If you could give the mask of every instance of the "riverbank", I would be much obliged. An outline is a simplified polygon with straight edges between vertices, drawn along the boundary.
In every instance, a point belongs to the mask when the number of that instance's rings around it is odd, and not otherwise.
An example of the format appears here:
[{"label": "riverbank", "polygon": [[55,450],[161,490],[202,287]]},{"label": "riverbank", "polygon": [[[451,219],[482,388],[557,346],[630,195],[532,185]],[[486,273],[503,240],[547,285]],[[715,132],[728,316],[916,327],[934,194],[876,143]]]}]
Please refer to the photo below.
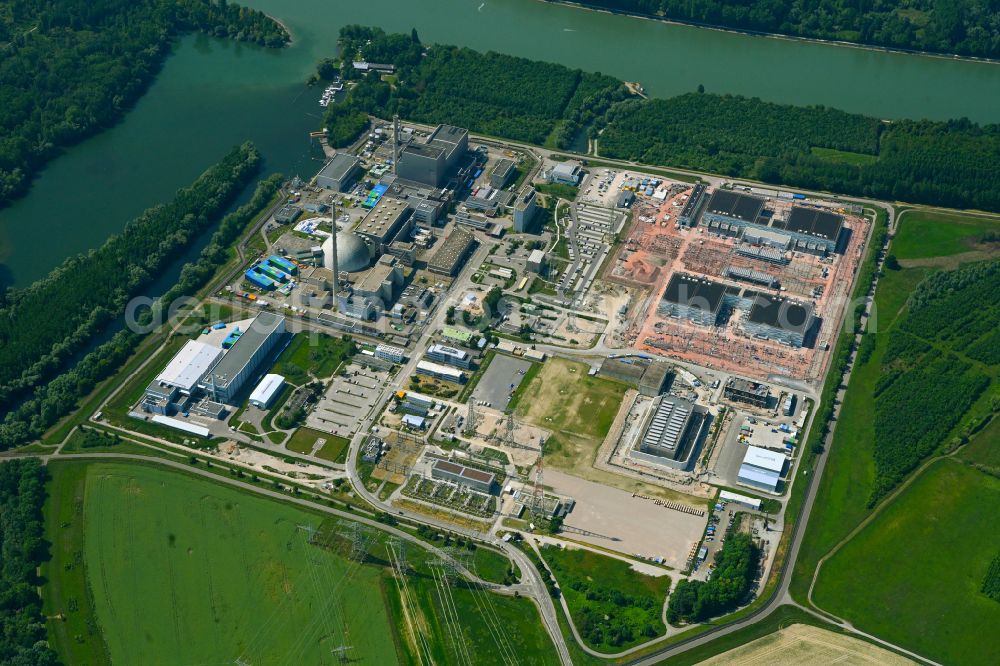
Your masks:
[{"label": "riverbank", "polygon": [[690,27],[737,35],[768,38],[796,42],[810,43],[891,54],[920,56],[951,61],[963,61],[973,63],[1000,65],[1000,59],[925,51],[842,40],[835,40],[816,37],[808,37],[707,23],[677,19],[648,13],[612,9],[592,5],[588,3],[569,0],[538,0],[546,4],[563,5],[571,8],[606,14],[652,21],[669,25]]}]

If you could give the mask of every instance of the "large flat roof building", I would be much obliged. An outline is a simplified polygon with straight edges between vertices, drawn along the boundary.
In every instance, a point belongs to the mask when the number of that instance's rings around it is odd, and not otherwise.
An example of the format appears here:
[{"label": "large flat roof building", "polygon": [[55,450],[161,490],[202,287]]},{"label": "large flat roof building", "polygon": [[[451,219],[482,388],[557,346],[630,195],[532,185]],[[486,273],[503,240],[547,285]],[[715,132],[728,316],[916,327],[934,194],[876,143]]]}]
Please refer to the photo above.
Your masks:
[{"label": "large flat roof building", "polygon": [[428,270],[434,273],[450,276],[457,274],[474,247],[475,237],[471,232],[456,227],[442,243],[428,262]]},{"label": "large flat roof building", "polygon": [[722,314],[726,289],[724,285],[701,278],[675,272],[671,277],[658,307],[658,312],[661,316],[687,319],[700,325],[713,326],[718,324]]},{"label": "large flat roof building", "polygon": [[386,196],[383,196],[365,216],[354,232],[367,239],[382,253],[391,242],[394,241],[412,212],[405,201]]},{"label": "large flat roof building", "polygon": [[384,255],[354,286],[354,293],[361,297],[365,297],[374,301],[380,300],[386,310],[394,302],[403,283],[403,272],[391,255]]},{"label": "large flat roof building", "polygon": [[456,383],[463,383],[465,379],[465,375],[460,369],[429,361],[422,360],[417,363],[416,370],[417,374],[421,374],[435,378]]},{"label": "large flat roof building", "polygon": [[490,186],[500,189],[506,186],[516,172],[516,166],[513,160],[503,158],[496,163],[490,174]]},{"label": "large flat roof building", "polygon": [[776,220],[772,223],[772,227],[785,230],[794,240],[794,249],[804,252],[823,255],[835,251],[843,228],[844,219],[841,215],[820,209],[797,206],[793,206],[786,220]]},{"label": "large flat roof building", "polygon": [[224,353],[221,348],[196,341],[190,339],[170,361],[161,373],[156,377],[155,381],[162,386],[175,388],[184,393],[190,393],[209,370]]},{"label": "large flat roof building", "polygon": [[752,223],[757,221],[764,209],[765,200],[759,197],[743,194],[729,190],[717,189],[710,198],[704,210],[704,216],[709,219],[730,220]]},{"label": "large flat roof building", "polygon": [[804,346],[807,337],[814,324],[813,306],[808,303],[802,303],[781,297],[757,293],[744,322],[744,329],[751,335],[784,343],[794,347]]},{"label": "large flat roof building", "polygon": [[705,422],[705,410],[686,400],[664,394],[655,405],[644,424],[637,444],[629,453],[629,457],[640,461],[682,470],[689,468]]},{"label": "large flat roof building", "polygon": [[347,190],[354,182],[360,172],[360,160],[355,156],[345,153],[336,153],[326,164],[315,178],[317,186],[339,192]]},{"label": "large flat roof building", "polygon": [[199,385],[215,402],[231,403],[244,385],[255,373],[263,361],[279,342],[285,330],[285,317],[268,312],[260,312],[234,344],[206,375]]},{"label": "large flat roof building", "polygon": [[403,179],[439,188],[447,179],[449,172],[456,167],[459,159],[468,151],[468,129],[446,125],[439,125],[431,134],[425,143],[411,142],[402,149],[396,169],[397,176]]}]

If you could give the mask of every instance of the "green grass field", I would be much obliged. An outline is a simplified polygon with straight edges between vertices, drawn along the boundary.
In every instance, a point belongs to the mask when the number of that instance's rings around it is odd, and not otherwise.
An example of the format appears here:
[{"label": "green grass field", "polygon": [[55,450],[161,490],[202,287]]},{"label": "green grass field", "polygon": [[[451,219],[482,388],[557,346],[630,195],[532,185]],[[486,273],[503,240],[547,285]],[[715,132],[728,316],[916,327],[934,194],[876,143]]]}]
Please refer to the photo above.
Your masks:
[{"label": "green grass field", "polygon": [[[53,556],[42,571],[48,581],[43,590],[51,640],[66,664],[134,663],[153,664],[259,663],[340,664],[332,649],[349,644],[346,658],[375,664],[419,663],[401,626],[399,587],[386,562],[386,534],[372,530],[367,565],[347,559],[349,523],[183,473],[148,465],[58,461],[51,465],[50,499],[46,508],[46,534]],[[461,584],[439,588],[430,567],[433,555],[413,545],[407,550],[413,573],[407,577],[411,601],[419,610],[419,625],[441,663],[448,663],[460,635],[473,653],[472,663],[493,664],[498,649],[525,656],[521,663],[556,664],[554,651],[531,601],[497,595]],[[482,548],[472,556],[487,577],[508,564],[502,555]],[[304,526],[316,527],[327,548],[310,544]]]},{"label": "green grass field", "polygon": [[958,457],[969,463],[983,465],[990,468],[1000,470],[1000,418],[995,418],[958,453]]},{"label": "green grass field", "polygon": [[336,463],[344,463],[350,443],[348,439],[306,427],[300,427],[292,436],[286,445],[289,450],[306,454],[310,453],[317,439],[324,438],[326,442],[316,453],[317,457]]},{"label": "green grass field", "polygon": [[819,606],[849,620],[858,628],[914,650],[928,658],[951,664],[995,664],[1000,650],[1000,605],[980,592],[980,586],[1000,541],[1000,524],[994,515],[1000,503],[1000,480],[952,460],[942,460],[933,464],[906,492],[824,565],[813,597]]},{"label": "green grass field", "polygon": [[542,549],[542,555],[556,577],[578,630],[590,647],[601,651],[617,652],[662,634],[666,628],[662,621],[662,608],[672,580],[667,576],[655,577],[636,572],[628,563],[581,548],[572,549],[547,546]]},{"label": "green grass field", "polygon": [[101,463],[88,467],[84,519],[87,535],[84,552],[96,610],[112,660],[124,663],[187,663],[232,662],[240,657],[254,663],[332,663],[330,649],[343,644],[353,645],[352,654],[381,664],[397,659],[385,606],[369,600],[382,583],[379,569],[359,566],[307,543],[307,534],[298,525],[319,523],[316,518],[294,508],[194,478],[151,467]]},{"label": "green grass field", "polygon": [[976,249],[973,245],[988,231],[1000,231],[1000,219],[918,210],[905,211],[900,220],[900,231],[892,246],[891,252],[900,260],[946,257]]}]

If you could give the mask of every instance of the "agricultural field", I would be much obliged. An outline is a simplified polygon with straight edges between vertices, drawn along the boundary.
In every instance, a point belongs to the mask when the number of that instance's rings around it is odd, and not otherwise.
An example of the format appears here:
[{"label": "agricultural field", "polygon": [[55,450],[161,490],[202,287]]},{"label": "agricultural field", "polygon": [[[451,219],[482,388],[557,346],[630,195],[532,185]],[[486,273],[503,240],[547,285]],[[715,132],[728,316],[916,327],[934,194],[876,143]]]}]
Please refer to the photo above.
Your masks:
[{"label": "agricultural field", "polygon": [[995,518],[996,507],[1000,505],[1000,480],[950,458],[934,462],[896,500],[886,506],[865,528],[822,566],[813,597],[819,607],[851,622],[854,626],[942,663],[973,665],[995,664],[1000,645],[996,627],[1000,626],[1000,604],[980,591],[1000,541],[1000,523]]},{"label": "agricultural field", "polygon": [[700,666],[726,666],[734,663],[743,666],[799,666],[805,664],[841,664],[845,666],[907,666],[915,662],[882,648],[859,639],[803,624],[793,624],[774,633],[763,637],[702,662]]},{"label": "agricultural field", "polygon": [[590,647],[601,651],[614,652],[645,642],[664,633],[666,628],[662,621],[662,609],[672,580],[667,576],[652,576],[635,571],[629,563],[584,549],[544,546],[541,552],[559,584],[578,631]]},{"label": "agricultural field", "polygon": [[[400,589],[387,563],[384,534],[373,533],[366,565],[347,558],[349,522],[316,514],[189,475],[151,466],[119,463],[52,463],[51,499],[46,511],[46,536],[52,543],[53,558],[46,567],[45,612],[53,618],[49,628],[53,643],[66,663],[235,663],[239,658],[251,663],[337,663],[336,647],[351,646],[345,657],[373,663],[420,663],[397,630]],[[507,639],[510,651],[525,651],[527,663],[554,664],[554,653],[531,601],[497,595],[458,583],[446,589],[438,587],[428,553],[412,546],[408,597],[420,610],[420,625],[435,650],[448,650],[460,634],[474,653],[473,663],[488,663],[480,655],[496,655],[496,645]],[[315,546],[305,525],[324,530],[330,541]],[[502,559],[484,552],[481,562],[492,575]],[[445,621],[446,608],[459,610],[457,616]],[[511,635],[497,638],[497,627],[504,627]]]},{"label": "agricultural field", "polygon": [[551,431],[559,446],[546,447],[546,464],[571,471],[592,465],[596,451],[607,434],[617,414],[628,386],[612,380],[587,375],[588,368],[586,364],[559,358],[550,358],[541,368],[525,389],[517,404],[516,415],[519,419]]},{"label": "agricultural field", "polygon": [[949,257],[966,253],[975,253],[964,259],[986,258],[989,254],[1000,254],[1000,242],[984,242],[984,235],[991,233],[1000,233],[1000,219],[923,210],[910,210],[902,214],[900,220],[900,233],[893,243],[891,251],[904,265],[915,260]]}]

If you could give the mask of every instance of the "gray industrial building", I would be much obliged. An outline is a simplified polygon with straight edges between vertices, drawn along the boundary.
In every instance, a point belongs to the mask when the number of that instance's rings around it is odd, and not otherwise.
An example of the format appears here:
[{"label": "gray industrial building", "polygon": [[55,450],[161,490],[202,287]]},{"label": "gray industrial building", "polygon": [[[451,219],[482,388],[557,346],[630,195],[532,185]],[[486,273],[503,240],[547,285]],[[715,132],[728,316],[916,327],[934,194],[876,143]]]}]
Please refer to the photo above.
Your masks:
[{"label": "gray industrial building", "polygon": [[403,276],[401,268],[397,265],[394,257],[388,254],[382,256],[373,268],[366,273],[362,277],[353,287],[355,296],[369,299],[373,301],[382,301],[386,310],[394,302],[403,285]]},{"label": "gray industrial building", "polygon": [[726,383],[723,390],[723,395],[728,399],[734,401],[747,403],[760,408],[768,408],[771,397],[769,389],[767,385],[732,376]]},{"label": "gray industrial building", "polygon": [[717,189],[712,195],[705,207],[702,218],[710,228],[721,223],[735,224],[740,227],[752,223],[756,224],[764,210],[765,202],[763,198],[740,193],[729,190]]},{"label": "gray industrial building", "polygon": [[402,149],[396,169],[396,174],[400,178],[435,187],[440,187],[446,182],[449,172],[456,167],[460,158],[468,151],[468,130],[448,125],[439,125],[424,143],[411,142]]},{"label": "gray industrial building", "polygon": [[568,161],[562,162],[554,166],[549,173],[548,178],[550,182],[575,186],[578,185],[583,174],[581,163]]},{"label": "gray industrial building", "polygon": [[757,293],[743,323],[744,329],[751,335],[780,342],[796,348],[805,345],[816,320],[813,313],[813,306],[808,303],[801,303],[782,297],[777,297]]},{"label": "gray industrial building", "polygon": [[431,476],[435,479],[446,481],[484,493],[492,494],[497,487],[496,474],[444,460],[436,460],[431,467]]},{"label": "gray industrial building", "polygon": [[626,357],[622,358],[607,358],[603,360],[599,371],[599,375],[631,384],[637,384],[641,395],[652,397],[658,396],[666,390],[672,375],[670,367],[667,363],[660,361],[635,357]]},{"label": "gray industrial building", "polygon": [[359,159],[355,156],[345,153],[336,153],[326,164],[315,178],[317,186],[339,192],[345,191],[353,185],[361,171]]},{"label": "gray industrial building", "polygon": [[671,396],[663,396],[652,410],[642,430],[641,440],[630,452],[630,458],[682,470],[689,467],[705,420],[705,412],[689,401]]},{"label": "gray industrial building", "polygon": [[451,233],[442,243],[428,262],[428,271],[435,273],[450,276],[457,274],[473,249],[475,242],[475,236],[470,232],[460,228],[455,228]]},{"label": "gray industrial building", "polygon": [[528,188],[526,191],[519,194],[513,204],[513,227],[515,232],[522,233],[529,229],[537,211],[536,196],[535,188]]},{"label": "gray industrial building", "polygon": [[504,188],[510,181],[516,172],[516,166],[513,160],[504,158],[499,160],[491,171],[489,181],[491,186],[498,189]]},{"label": "gray industrial building", "polygon": [[199,387],[203,390],[217,403],[231,403],[247,381],[252,378],[262,363],[279,342],[285,331],[285,317],[267,312],[260,312],[243,333],[200,382]]},{"label": "gray industrial building", "polygon": [[699,183],[694,186],[692,193],[679,214],[677,221],[681,226],[692,227],[697,223],[698,218],[698,214],[704,201],[704,196],[707,186],[703,183]]},{"label": "gray industrial building", "polygon": [[714,326],[719,324],[724,310],[723,306],[726,289],[724,285],[681,273],[673,273],[657,309],[660,316],[685,319],[704,326]]},{"label": "gray industrial building", "polygon": [[409,228],[408,222],[412,211],[405,202],[391,197],[383,196],[361,221],[355,233],[369,241],[380,253],[385,251],[388,246]]}]

